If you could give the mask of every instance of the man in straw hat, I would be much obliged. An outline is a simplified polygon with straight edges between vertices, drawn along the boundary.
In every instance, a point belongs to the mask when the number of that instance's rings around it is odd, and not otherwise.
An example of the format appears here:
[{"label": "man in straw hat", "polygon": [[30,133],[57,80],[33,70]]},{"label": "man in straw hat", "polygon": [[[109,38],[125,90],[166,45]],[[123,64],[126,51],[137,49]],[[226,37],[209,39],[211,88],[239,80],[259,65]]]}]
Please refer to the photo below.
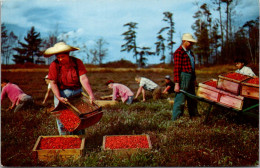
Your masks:
[{"label": "man in straw hat", "polygon": [[190,33],[185,33],[182,37],[182,43],[180,47],[175,51],[174,56],[174,81],[175,85],[174,90],[176,92],[175,101],[173,107],[173,115],[172,119],[175,120],[183,114],[184,110],[185,100],[187,99],[188,110],[189,112],[190,118],[197,116],[199,116],[197,109],[197,102],[181,93],[180,90],[181,89],[188,92],[192,94],[195,94],[195,86],[196,82],[195,69],[195,58],[193,54],[190,49],[191,49],[192,45],[197,42]]},{"label": "man in straw hat", "polygon": [[[79,48],[73,47],[63,42],[57,42],[54,46],[47,49],[44,53],[44,57],[49,57],[55,54],[57,59],[51,63],[49,68],[48,79],[50,80],[51,88],[54,94],[54,106],[56,107],[59,102],[66,103],[67,99],[68,98],[74,95],[80,94],[82,91],[82,87],[86,90],[89,95],[91,103],[95,100],[88,78],[86,74],[86,68],[81,60],[74,57],[68,56],[71,51],[79,50]],[[64,127],[57,118],[57,123],[60,136],[68,133],[64,129]],[[74,133],[77,134],[84,134],[84,130],[81,130],[81,133]],[[74,134],[73,132],[68,134]]]}]

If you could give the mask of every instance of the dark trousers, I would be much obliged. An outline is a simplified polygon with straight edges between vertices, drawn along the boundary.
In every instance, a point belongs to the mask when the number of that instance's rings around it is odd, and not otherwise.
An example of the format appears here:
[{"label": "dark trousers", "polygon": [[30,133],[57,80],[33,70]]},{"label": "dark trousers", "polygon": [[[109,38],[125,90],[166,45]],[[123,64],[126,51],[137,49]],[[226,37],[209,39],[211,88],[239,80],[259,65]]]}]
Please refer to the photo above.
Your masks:
[{"label": "dark trousers", "polygon": [[[179,116],[183,114],[184,110],[185,102],[187,99],[187,104],[190,117],[192,117],[198,115],[197,106],[197,101],[188,97],[186,97],[183,93],[179,92],[177,92],[175,98],[173,108],[173,113],[172,120],[176,120]],[[192,94],[195,94],[195,75],[188,73],[181,72],[180,77],[180,89]]]}]

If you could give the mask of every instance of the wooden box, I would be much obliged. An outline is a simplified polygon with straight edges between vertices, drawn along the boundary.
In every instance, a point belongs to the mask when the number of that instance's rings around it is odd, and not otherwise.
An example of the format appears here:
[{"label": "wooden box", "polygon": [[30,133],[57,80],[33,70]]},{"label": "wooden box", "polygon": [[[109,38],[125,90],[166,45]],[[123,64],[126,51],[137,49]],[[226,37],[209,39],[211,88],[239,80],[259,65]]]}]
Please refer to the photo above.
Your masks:
[{"label": "wooden box", "polygon": [[[69,98],[66,104],[60,103],[59,103],[57,107],[52,110],[51,109],[51,114],[59,119],[60,116],[63,110],[67,110],[68,109],[72,111],[76,117],[80,119],[80,122],[74,127],[67,131],[78,131],[82,129],[84,129],[93,125],[100,121],[103,115],[102,108],[103,107],[99,106],[96,102],[93,102],[93,104],[91,104],[87,95],[83,92],[81,92],[81,94],[73,96],[74,97]],[[66,128],[66,124],[62,122],[62,119],[61,121]]]},{"label": "wooden box", "polygon": [[244,97],[242,96],[236,95],[228,92],[222,91],[220,91],[220,94],[219,103],[229,107],[231,107],[238,110],[242,110],[243,106]]},{"label": "wooden box", "polygon": [[[242,82],[250,78],[251,78],[251,77],[244,75],[239,74],[234,72],[231,72],[227,73],[226,73],[218,76],[218,81],[217,88],[221,89],[222,90],[230,92],[236,95],[239,95],[240,91],[240,86],[241,82]],[[232,74],[230,73],[235,74],[240,75],[244,77],[239,80],[234,79],[227,77],[226,76],[230,74]]]},{"label": "wooden box", "polygon": [[257,80],[259,81],[259,78],[253,78],[248,80],[247,80],[241,83],[240,95],[245,97],[255,99],[259,99],[259,83],[258,81],[258,84],[248,83],[246,83],[250,80]]},{"label": "wooden box", "polygon": [[[102,148],[103,150],[113,152],[113,154],[120,155],[131,155],[140,151],[144,151],[151,150],[152,148],[152,147],[149,135],[145,134],[141,135],[118,135],[104,136],[103,139],[103,143]],[[114,147],[112,147],[108,144],[111,143],[111,140],[116,142],[113,142]],[[128,138],[130,139],[125,139]]]},{"label": "wooden box", "polygon": [[197,92],[197,96],[214,101],[214,102],[218,102],[220,97],[220,90],[216,88],[217,84],[217,80],[216,79],[213,79],[206,81],[202,83],[199,83],[198,91]]},{"label": "wooden box", "polygon": [[114,105],[118,102],[117,101],[113,100],[96,100],[95,102],[100,106],[113,105]]},{"label": "wooden box", "polygon": [[[56,160],[54,159],[59,159],[64,161],[68,159],[78,160],[84,153],[85,143],[85,139],[83,136],[75,135],[63,135],[61,136],[42,136],[38,137],[38,138],[35,145],[34,146],[33,151],[34,159],[36,160],[50,162]],[[81,143],[79,148],[67,149],[40,149],[40,141],[44,138],[58,138],[56,137],[61,138],[59,137],[68,138],[79,138],[81,139]]]}]

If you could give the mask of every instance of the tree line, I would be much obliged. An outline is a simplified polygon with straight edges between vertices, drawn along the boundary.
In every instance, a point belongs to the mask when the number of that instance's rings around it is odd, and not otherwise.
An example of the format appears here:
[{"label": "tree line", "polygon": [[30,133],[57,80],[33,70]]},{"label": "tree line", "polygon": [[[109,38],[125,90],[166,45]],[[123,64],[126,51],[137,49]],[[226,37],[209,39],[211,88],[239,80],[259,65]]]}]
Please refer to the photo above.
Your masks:
[{"label": "tree line", "polygon": [[[236,7],[240,0],[211,0],[209,4],[205,3],[201,4],[198,2],[193,3],[199,9],[192,17],[196,20],[191,26],[198,41],[194,46],[194,52],[196,55],[198,65],[220,64],[233,63],[234,59],[238,58],[242,58],[254,64],[258,64],[259,60],[259,16],[254,20],[247,21],[240,28],[235,24],[235,20],[239,17],[236,13]],[[162,63],[165,63],[166,55],[166,50],[168,50],[168,56],[172,65],[173,61],[173,46],[176,42],[174,40],[174,35],[175,31],[173,17],[173,13],[169,12],[164,12],[163,21],[167,23],[166,27],[161,28],[157,34],[157,40],[155,43],[155,52],[151,52],[149,47],[142,48],[138,46],[136,41],[137,37],[136,32],[138,23],[134,22],[130,22],[124,25],[124,26],[128,27],[128,31],[122,34],[126,43],[121,46],[122,50],[120,51],[132,52],[140,66],[145,63],[146,58],[143,56],[154,55],[161,56]],[[212,14],[212,10],[218,13],[217,17],[214,18]],[[209,6],[211,6],[211,10]]]},{"label": "tree line", "polygon": [[[259,60],[259,16],[254,20],[246,21],[240,28],[235,22],[235,20],[240,17],[236,14],[236,7],[240,0],[211,0],[206,3],[195,2],[194,5],[197,9],[193,16],[195,22],[191,23],[191,27],[194,31],[194,34],[198,41],[194,46],[194,52],[197,58],[196,62],[198,65],[221,64],[232,63],[237,58],[243,58],[252,63],[257,64]],[[175,25],[173,12],[165,11],[162,20],[166,25],[160,29],[156,35],[155,47],[155,51],[152,51],[151,47],[143,46],[139,46],[137,42],[137,28],[138,23],[134,22],[129,22],[123,25],[128,30],[122,33],[123,39],[125,43],[121,45],[121,52],[131,52],[140,68],[145,65],[148,56],[153,55],[160,56],[161,63],[173,63],[173,48],[176,43],[174,37],[175,29]],[[24,37],[24,43],[12,32],[7,31],[4,22],[1,26],[2,43],[1,47],[2,63],[9,64],[10,58],[17,64],[22,64],[28,62],[37,63],[35,64],[45,63],[45,58],[43,60],[42,51],[58,42],[58,30],[56,30],[43,40],[40,36],[40,33],[36,32],[34,26],[29,30],[26,37]],[[84,43],[82,46],[78,45],[76,40],[72,42],[77,46],[81,48],[80,52],[84,53],[83,62],[94,64],[101,64],[108,52],[107,46],[108,42],[102,38],[95,40],[95,45],[93,48],[89,48]],[[69,37],[66,35],[60,41],[67,41]],[[46,62],[48,64],[55,58],[51,57]],[[218,13],[213,16],[212,12]]]},{"label": "tree line", "polygon": [[[40,33],[36,31],[33,26],[27,33],[26,37],[23,38],[25,42],[21,42],[16,35],[11,30],[10,34],[6,29],[5,23],[1,23],[1,29],[2,43],[1,48],[2,64],[10,64],[10,59],[17,64],[31,63],[38,64],[49,64],[55,59],[55,55],[46,59],[43,55],[44,50],[51,47],[55,44],[60,41],[64,41],[64,42],[68,41],[68,36],[61,37],[61,40],[58,40],[58,32],[56,31],[50,34],[47,38],[43,39],[40,37]],[[102,38],[98,38],[95,42],[94,46],[91,48],[87,48],[86,44],[78,45],[76,41],[73,41],[73,45],[80,47],[80,52],[84,54],[83,62],[87,63],[96,64],[102,64],[102,62],[107,53],[108,49],[104,46],[109,44]]]}]

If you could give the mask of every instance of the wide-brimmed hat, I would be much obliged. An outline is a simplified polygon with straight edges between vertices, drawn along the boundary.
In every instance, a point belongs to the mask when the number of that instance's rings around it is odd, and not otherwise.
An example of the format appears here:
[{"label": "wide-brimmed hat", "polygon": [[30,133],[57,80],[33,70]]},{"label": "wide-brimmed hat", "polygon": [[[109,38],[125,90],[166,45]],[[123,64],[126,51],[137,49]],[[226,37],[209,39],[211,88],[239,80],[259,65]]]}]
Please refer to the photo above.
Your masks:
[{"label": "wide-brimmed hat", "polygon": [[59,42],[57,43],[52,47],[49,48],[43,53],[44,57],[49,57],[56,54],[68,52],[72,51],[79,50],[79,48],[73,47],[69,45],[68,45],[64,42]]},{"label": "wide-brimmed hat", "polygon": [[183,41],[187,41],[195,43],[197,42],[197,39],[196,41],[190,33],[185,33],[184,35],[183,33],[182,39]]}]

